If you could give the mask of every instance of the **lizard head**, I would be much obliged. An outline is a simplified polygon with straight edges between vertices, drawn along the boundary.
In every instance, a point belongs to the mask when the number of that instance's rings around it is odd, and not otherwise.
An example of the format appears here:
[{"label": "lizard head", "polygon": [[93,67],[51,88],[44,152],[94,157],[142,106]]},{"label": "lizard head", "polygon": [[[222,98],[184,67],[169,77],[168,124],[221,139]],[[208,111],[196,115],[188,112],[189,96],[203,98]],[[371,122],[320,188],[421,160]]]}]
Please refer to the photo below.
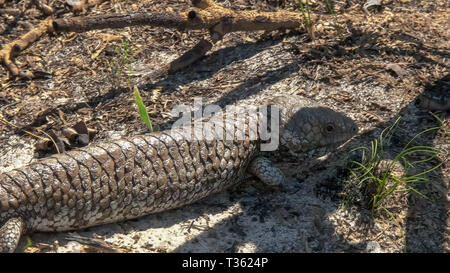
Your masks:
[{"label": "lizard head", "polygon": [[358,128],[355,122],[350,118],[343,114],[326,107],[316,105],[313,101],[300,98],[291,97],[288,101],[284,100],[276,102],[280,109],[280,144],[286,147],[293,152],[304,152],[325,147],[329,150],[333,149],[347,141],[358,132]]}]

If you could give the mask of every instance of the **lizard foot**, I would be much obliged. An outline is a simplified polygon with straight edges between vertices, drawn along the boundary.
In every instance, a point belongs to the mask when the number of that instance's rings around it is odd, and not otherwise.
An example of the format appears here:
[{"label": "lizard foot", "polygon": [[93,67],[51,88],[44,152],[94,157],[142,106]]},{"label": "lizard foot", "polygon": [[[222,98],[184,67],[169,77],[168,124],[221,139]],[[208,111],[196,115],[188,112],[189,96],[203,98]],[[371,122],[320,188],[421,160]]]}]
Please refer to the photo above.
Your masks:
[{"label": "lizard foot", "polygon": [[286,179],[284,175],[281,170],[274,166],[272,162],[268,159],[261,156],[259,156],[253,159],[248,168],[247,171],[251,174],[257,177],[265,184],[269,186],[280,187],[284,183]]}]

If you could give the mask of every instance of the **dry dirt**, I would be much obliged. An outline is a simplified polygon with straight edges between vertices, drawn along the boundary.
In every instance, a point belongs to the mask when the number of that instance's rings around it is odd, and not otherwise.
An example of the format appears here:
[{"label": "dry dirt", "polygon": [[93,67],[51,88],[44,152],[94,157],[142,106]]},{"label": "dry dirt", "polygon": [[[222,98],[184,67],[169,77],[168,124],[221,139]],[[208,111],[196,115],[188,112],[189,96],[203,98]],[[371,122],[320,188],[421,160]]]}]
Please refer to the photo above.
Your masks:
[{"label": "dry dirt", "polygon": [[[237,104],[279,94],[294,94],[311,98],[331,108],[344,112],[358,122],[360,134],[328,157],[316,158],[309,156],[298,158],[284,152],[269,155],[296,186],[291,191],[269,190],[252,178],[238,186],[185,207],[128,221],[64,233],[37,233],[29,236],[31,243],[24,252],[353,252],[450,252],[449,184],[449,127],[448,113],[436,112],[444,122],[442,128],[420,138],[421,144],[438,147],[443,153],[439,160],[443,165],[429,174],[430,181],[420,186],[421,191],[433,200],[429,201],[411,193],[395,194],[387,204],[393,216],[381,214],[374,216],[362,206],[343,206],[342,192],[349,173],[346,168],[352,155],[349,151],[362,145],[367,145],[399,116],[403,117],[393,140],[386,153],[389,159],[418,132],[437,125],[436,118],[416,104],[420,95],[425,94],[447,98],[450,91],[450,5],[447,0],[425,1],[412,0],[382,1],[382,8],[368,15],[362,10],[363,0],[335,1],[336,16],[329,15],[324,1],[310,0],[312,11],[321,15],[315,26],[315,41],[305,31],[236,33],[226,35],[201,61],[182,71],[169,75],[157,73],[160,68],[179,56],[206,35],[206,31],[179,31],[162,28],[142,27],[46,35],[20,54],[16,61],[20,68],[49,73],[51,78],[28,81],[10,79],[6,69],[0,67],[0,117],[18,128],[0,122],[0,173],[36,160],[34,146],[36,138],[23,132],[58,131],[81,120],[98,131],[95,141],[142,133],[146,128],[139,116],[125,76],[118,80],[111,64],[121,43],[128,40],[128,49],[134,60],[131,64],[130,82],[138,85],[153,123],[166,130],[173,121],[170,112],[176,104],[192,103],[194,97],[203,97],[207,102],[222,105]],[[0,46],[17,39],[45,16],[28,1],[2,1],[3,7],[23,11],[18,15],[0,14]],[[183,11],[190,7],[189,0],[124,1],[105,1],[83,12],[87,15],[141,11]],[[298,11],[296,1],[229,0],[216,2],[235,10],[250,9],[269,11],[280,9]],[[48,1],[49,5],[62,11],[58,17],[74,16],[61,1]],[[400,73],[386,67],[394,63],[401,68]],[[24,248],[27,240],[23,237],[18,251]]]}]

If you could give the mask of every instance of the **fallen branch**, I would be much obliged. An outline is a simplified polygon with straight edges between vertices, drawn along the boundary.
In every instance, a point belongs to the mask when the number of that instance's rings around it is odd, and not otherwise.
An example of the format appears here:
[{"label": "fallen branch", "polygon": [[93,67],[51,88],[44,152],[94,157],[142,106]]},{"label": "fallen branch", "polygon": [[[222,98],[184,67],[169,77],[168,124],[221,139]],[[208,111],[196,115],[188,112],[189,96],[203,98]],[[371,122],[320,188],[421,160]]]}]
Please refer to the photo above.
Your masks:
[{"label": "fallen branch", "polygon": [[56,19],[53,21],[54,30],[58,32],[83,32],[100,29],[109,29],[122,28],[132,26],[149,25],[158,27],[162,27],[184,29],[185,27],[185,21],[180,15],[173,13],[166,13],[162,14],[154,13],[133,13],[131,14],[121,14],[105,15],[89,17],[79,17]]},{"label": "fallen branch", "polygon": [[163,13],[143,13],[121,14],[105,15],[90,17],[77,17],[71,18],[55,19],[53,25],[56,32],[83,32],[96,29],[117,28],[146,25],[159,27],[176,28],[180,30],[193,29],[209,29],[212,33],[216,33],[222,36],[230,32],[243,31],[252,31],[263,30],[270,31],[280,29],[295,29],[301,27],[303,18],[300,13],[284,11],[270,12],[246,11],[234,11],[223,7],[215,3],[211,0],[194,0],[193,3],[196,8],[190,10],[182,13],[167,12]]}]

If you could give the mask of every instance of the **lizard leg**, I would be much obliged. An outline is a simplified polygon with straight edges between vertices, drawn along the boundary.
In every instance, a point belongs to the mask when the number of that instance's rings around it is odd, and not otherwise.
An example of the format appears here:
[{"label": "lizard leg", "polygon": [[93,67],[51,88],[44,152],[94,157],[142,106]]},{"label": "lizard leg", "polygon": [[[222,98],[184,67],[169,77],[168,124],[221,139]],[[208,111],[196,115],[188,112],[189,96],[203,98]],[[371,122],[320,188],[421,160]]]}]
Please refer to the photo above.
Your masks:
[{"label": "lizard leg", "polygon": [[261,156],[254,158],[247,169],[249,173],[259,178],[264,184],[277,187],[282,186],[283,182],[286,180],[284,175],[281,170],[274,166],[272,162],[268,159]]},{"label": "lizard leg", "polygon": [[17,246],[23,230],[24,225],[23,221],[19,218],[12,218],[8,220],[7,220],[5,224],[0,228],[0,253],[6,252],[13,253]]}]

